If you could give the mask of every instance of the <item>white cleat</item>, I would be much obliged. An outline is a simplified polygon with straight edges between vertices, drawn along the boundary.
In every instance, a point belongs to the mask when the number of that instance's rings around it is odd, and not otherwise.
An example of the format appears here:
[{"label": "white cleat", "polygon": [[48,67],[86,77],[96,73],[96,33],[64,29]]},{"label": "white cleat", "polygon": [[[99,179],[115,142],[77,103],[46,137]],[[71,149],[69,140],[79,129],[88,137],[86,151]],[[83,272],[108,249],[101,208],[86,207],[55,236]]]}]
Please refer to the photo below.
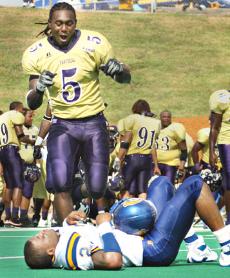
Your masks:
[{"label": "white cleat", "polygon": [[38,222],[38,227],[41,228],[47,228],[51,227],[51,223],[49,223],[48,219],[46,220],[40,219],[39,224]]},{"label": "white cleat", "polygon": [[198,239],[192,243],[188,244],[187,245],[188,249],[187,260],[188,263],[193,263],[210,262],[215,261],[219,258],[218,257],[217,253],[210,249],[205,243],[202,236],[198,236]]},{"label": "white cleat", "polygon": [[219,258],[219,263],[221,266],[228,267],[226,266],[230,267],[230,243],[228,244],[227,245],[222,247],[222,251]]}]

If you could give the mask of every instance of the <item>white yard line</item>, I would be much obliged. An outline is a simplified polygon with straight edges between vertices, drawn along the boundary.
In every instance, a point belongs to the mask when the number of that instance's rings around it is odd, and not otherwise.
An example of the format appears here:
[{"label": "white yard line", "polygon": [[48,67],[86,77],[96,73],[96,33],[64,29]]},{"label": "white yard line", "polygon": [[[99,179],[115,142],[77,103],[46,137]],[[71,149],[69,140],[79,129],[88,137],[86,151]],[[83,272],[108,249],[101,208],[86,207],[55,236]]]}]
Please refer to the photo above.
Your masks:
[{"label": "white yard line", "polygon": [[24,256],[9,256],[7,257],[0,257],[0,260],[4,260],[13,259],[24,259]]}]

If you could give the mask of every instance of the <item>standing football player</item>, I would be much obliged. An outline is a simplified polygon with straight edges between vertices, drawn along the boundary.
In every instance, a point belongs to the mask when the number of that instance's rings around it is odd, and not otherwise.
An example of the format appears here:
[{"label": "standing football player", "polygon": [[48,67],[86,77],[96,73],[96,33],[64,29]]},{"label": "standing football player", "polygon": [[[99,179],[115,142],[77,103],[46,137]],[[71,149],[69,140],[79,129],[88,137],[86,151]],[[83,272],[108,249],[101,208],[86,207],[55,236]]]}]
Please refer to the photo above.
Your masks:
[{"label": "standing football player", "polygon": [[30,203],[30,200],[32,196],[34,185],[35,180],[39,178],[40,177],[39,172],[35,163],[33,155],[34,147],[35,140],[38,134],[38,128],[34,125],[33,124],[33,115],[34,115],[33,111],[27,108],[24,108],[24,110],[25,122],[23,126],[23,130],[24,134],[28,136],[33,143],[34,144],[26,144],[22,142],[20,145],[20,155],[23,161],[24,174],[29,168],[31,172],[31,174],[30,175],[26,175],[23,183],[22,194],[22,200],[20,206],[20,223],[21,223],[23,227],[28,227],[32,226],[32,224],[28,217],[28,211]]},{"label": "standing football player", "polygon": [[118,122],[118,130],[122,137],[118,157],[115,161],[115,169],[119,163],[124,164],[122,168],[122,173],[124,180],[126,191],[123,197],[131,197],[137,196],[144,199],[146,198],[146,193],[148,181],[153,174],[161,174],[158,166],[155,145],[156,139],[160,131],[161,126],[160,121],[154,118],[154,114],[150,111],[150,107],[147,101],[140,99],[133,104],[132,110],[133,114],[130,115]]},{"label": "standing football player", "polygon": [[211,125],[209,137],[209,162],[211,166],[215,169],[218,157],[215,152],[215,148],[216,142],[218,147],[220,160],[222,165],[222,169],[224,192],[224,200],[226,209],[227,217],[226,224],[230,224],[230,92],[227,90],[220,90],[213,93],[210,98],[209,103],[210,108],[211,112]]},{"label": "standing football player", "polygon": [[47,26],[41,33],[47,36],[36,42],[25,51],[22,61],[23,69],[29,76],[29,91],[27,95],[28,106],[32,109],[36,109],[42,105],[44,93],[46,94],[51,106],[53,118],[47,143],[48,150],[47,165],[47,177],[46,184],[48,191],[55,193],[54,205],[60,222],[72,211],[73,206],[70,194],[72,189],[74,173],[74,166],[79,158],[79,153],[84,162],[86,169],[86,181],[91,197],[96,201],[98,210],[103,212],[104,208],[103,196],[106,188],[109,159],[109,150],[108,135],[106,127],[106,122],[103,112],[105,108],[103,99],[100,94],[99,83],[99,70],[103,71],[105,75],[109,76],[119,83],[129,83],[131,79],[130,71],[127,66],[121,63],[114,58],[113,50],[110,44],[104,36],[97,32],[76,29],[77,20],[74,8],[67,3],[63,2],[54,5],[50,10]]},{"label": "standing football player", "polygon": [[186,132],[184,126],[181,124],[172,122],[172,115],[170,111],[166,110],[160,113],[160,117],[162,128],[160,132],[159,136],[157,140],[157,152],[158,164],[161,171],[161,174],[167,176],[174,185],[176,175],[178,170],[179,175],[178,175],[181,179],[185,174],[185,164],[188,156],[186,142]]},{"label": "standing football player", "polygon": [[[6,112],[0,116],[0,161],[2,165],[3,169],[4,179],[6,183],[6,189],[4,198],[5,210],[6,218],[5,225],[16,226],[21,226],[18,216],[19,208],[21,201],[22,194],[23,174],[23,167],[22,160],[19,154],[20,141],[29,144],[34,144],[34,140],[32,140],[24,134],[22,126],[24,124],[25,118],[23,114],[23,104],[18,101],[13,101],[9,107],[10,111]],[[11,201],[12,203],[12,212],[11,209]]]}]

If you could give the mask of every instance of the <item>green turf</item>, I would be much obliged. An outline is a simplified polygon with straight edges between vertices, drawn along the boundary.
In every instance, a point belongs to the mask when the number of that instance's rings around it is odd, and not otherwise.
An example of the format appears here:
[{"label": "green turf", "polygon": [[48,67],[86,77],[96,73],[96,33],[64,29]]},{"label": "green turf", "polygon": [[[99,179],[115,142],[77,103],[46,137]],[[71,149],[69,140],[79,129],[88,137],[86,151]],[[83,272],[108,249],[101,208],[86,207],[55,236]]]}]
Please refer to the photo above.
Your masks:
[{"label": "green turf", "polygon": [[[135,267],[123,269],[119,271],[76,271],[72,271],[56,269],[42,270],[30,270],[25,264],[23,258],[23,246],[27,238],[35,234],[35,231],[27,231],[27,229],[23,229],[16,231],[6,232],[3,227],[0,231],[0,278],[21,278],[25,277],[34,278],[67,278],[71,277],[116,278],[173,278],[183,277],[184,278],[205,278],[205,276],[212,278],[230,278],[230,268],[224,268],[219,266],[217,262],[197,264],[188,264],[186,261],[186,249],[183,243],[181,246],[180,251],[174,263],[168,267]],[[204,235],[206,243],[212,248],[219,252],[219,246],[209,231],[205,233],[201,233]],[[20,256],[20,258],[14,258],[8,259],[5,257],[12,257],[15,256]]]}]

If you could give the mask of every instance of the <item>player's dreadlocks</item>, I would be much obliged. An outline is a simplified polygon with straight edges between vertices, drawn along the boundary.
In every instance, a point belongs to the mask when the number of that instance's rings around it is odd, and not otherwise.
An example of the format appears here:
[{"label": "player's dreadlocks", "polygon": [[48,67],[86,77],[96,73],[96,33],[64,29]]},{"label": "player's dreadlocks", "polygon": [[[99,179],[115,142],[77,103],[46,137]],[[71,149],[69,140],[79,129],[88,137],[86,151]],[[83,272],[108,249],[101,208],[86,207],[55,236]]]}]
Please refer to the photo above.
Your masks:
[{"label": "player's dreadlocks", "polygon": [[35,24],[46,25],[47,25],[45,29],[40,32],[36,37],[43,35],[50,36],[50,29],[48,23],[49,22],[52,20],[53,13],[58,10],[68,10],[73,12],[76,19],[76,14],[75,10],[72,5],[69,4],[65,2],[62,2],[54,4],[50,10],[49,15],[48,22],[43,23],[41,22]]}]

